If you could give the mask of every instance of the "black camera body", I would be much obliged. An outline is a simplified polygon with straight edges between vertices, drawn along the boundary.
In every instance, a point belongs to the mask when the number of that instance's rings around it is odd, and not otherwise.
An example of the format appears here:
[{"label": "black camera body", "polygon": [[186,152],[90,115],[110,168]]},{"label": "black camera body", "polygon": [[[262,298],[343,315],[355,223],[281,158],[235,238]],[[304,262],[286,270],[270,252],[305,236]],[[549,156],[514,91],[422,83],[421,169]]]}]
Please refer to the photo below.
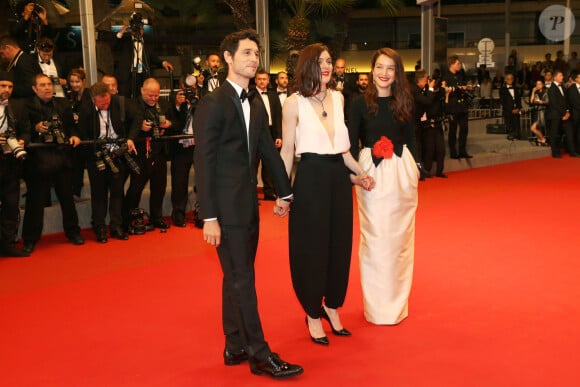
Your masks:
[{"label": "black camera body", "polygon": [[44,8],[38,4],[36,3],[34,3],[34,8],[33,12],[37,14],[40,13],[42,13],[44,10]]},{"label": "black camera body", "polygon": [[133,159],[128,150],[128,146],[126,140],[122,139],[100,139],[95,142],[95,165],[99,171],[104,171],[108,166],[112,173],[119,173],[119,170],[114,161],[115,158],[123,157],[131,171],[137,174],[140,174],[140,167]]},{"label": "black camera body", "polygon": [[140,13],[136,12],[132,14],[129,22],[131,30],[135,32],[140,32],[141,28],[145,25],[149,25],[148,19],[143,17],[144,16]]},{"label": "black camera body", "polygon": [[63,126],[62,122],[57,114],[53,114],[50,121],[45,121],[44,123],[47,128],[47,132],[43,133],[43,138],[45,143],[52,143],[56,142],[57,144],[62,145],[67,143],[67,139],[66,135],[63,130]]},{"label": "black camera body", "polygon": [[26,158],[27,154],[26,150],[20,145],[13,129],[9,127],[1,136],[6,138],[6,142],[1,145],[3,155],[8,155],[12,154],[15,158],[19,160],[23,160]]},{"label": "black camera body", "polygon": [[118,146],[113,152],[116,157],[123,157],[131,171],[137,174],[140,174],[141,172],[139,165],[135,162],[133,158],[129,153],[128,146],[126,141],[122,141]]}]

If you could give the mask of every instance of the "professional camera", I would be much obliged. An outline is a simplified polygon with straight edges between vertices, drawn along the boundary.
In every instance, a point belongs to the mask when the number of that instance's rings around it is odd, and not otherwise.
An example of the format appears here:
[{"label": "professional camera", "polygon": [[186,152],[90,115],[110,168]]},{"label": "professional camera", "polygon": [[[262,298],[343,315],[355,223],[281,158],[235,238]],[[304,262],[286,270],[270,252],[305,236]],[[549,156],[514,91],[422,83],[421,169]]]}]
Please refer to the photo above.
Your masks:
[{"label": "professional camera", "polygon": [[187,101],[192,105],[198,102],[199,98],[197,94],[196,84],[197,80],[195,76],[193,75],[188,75],[185,79],[184,95]]},{"label": "professional camera", "polygon": [[134,12],[131,16],[129,23],[130,25],[131,30],[135,32],[139,32],[144,25],[148,25],[149,24],[148,19],[143,17],[144,16],[140,13]]},{"label": "professional camera", "polygon": [[127,142],[125,141],[119,144],[117,148],[113,152],[116,157],[124,157],[125,160],[127,164],[131,171],[137,174],[140,174],[141,172],[139,165],[134,161],[133,157],[129,154]]},{"label": "professional camera", "polygon": [[104,171],[108,165],[112,173],[119,173],[119,170],[112,159],[110,154],[106,147],[101,148],[103,149],[95,151],[95,156],[96,160],[95,162],[96,166],[99,171]]},{"label": "professional camera", "polygon": [[192,74],[195,78],[196,77],[202,72],[201,63],[201,59],[198,55],[197,57],[193,58],[192,63],[194,70]]},{"label": "professional camera", "polygon": [[149,216],[145,210],[141,208],[136,208],[131,210],[130,216],[131,220],[128,229],[128,233],[134,235],[140,235],[144,234],[148,231],[154,230],[153,229],[148,220]]},{"label": "professional camera", "polygon": [[44,133],[44,143],[52,143],[56,141],[56,143],[61,145],[66,144],[67,140],[62,127],[62,122],[57,114],[53,114],[50,121],[45,121],[44,123],[48,128],[46,133]]},{"label": "professional camera", "polygon": [[37,14],[42,13],[44,10],[44,8],[40,5],[36,3],[34,3],[34,8],[33,12]]},{"label": "professional camera", "polygon": [[4,155],[12,154],[16,159],[23,160],[27,157],[27,153],[24,149],[19,143],[12,128],[8,128],[8,130],[0,136],[1,136],[6,138],[6,142],[1,145],[2,151]]},{"label": "professional camera", "polygon": [[467,107],[471,107],[473,103],[473,101],[475,97],[471,91],[464,88],[460,88],[456,89],[457,93],[458,93],[457,98],[458,103],[459,103]]},{"label": "professional camera", "polygon": [[147,116],[146,120],[149,122],[152,127],[151,129],[152,137],[155,139],[159,139],[161,135],[159,126],[160,124],[165,122],[165,115],[161,114],[156,114],[154,113],[150,110],[147,111]]}]

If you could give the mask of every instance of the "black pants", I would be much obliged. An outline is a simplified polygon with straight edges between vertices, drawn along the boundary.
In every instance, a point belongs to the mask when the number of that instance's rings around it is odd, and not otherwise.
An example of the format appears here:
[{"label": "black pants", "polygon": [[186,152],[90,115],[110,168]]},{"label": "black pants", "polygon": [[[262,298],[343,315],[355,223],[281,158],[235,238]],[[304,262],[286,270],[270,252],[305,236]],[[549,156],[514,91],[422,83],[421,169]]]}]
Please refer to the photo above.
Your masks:
[{"label": "black pants", "polygon": [[263,361],[270,355],[271,351],[265,340],[258,312],[254,265],[259,235],[259,225],[257,215],[254,223],[244,226],[232,226],[222,225],[221,244],[217,249],[223,273],[222,294],[222,321],[226,342],[225,346],[230,350],[236,352],[243,348],[247,351],[249,355]]},{"label": "black pants", "polygon": [[73,161],[73,172],[72,176],[73,194],[80,197],[81,195],[82,188],[84,184],[84,172],[87,166],[87,151],[82,147],[78,147],[73,149],[72,153]]},{"label": "black pants", "polygon": [[550,134],[550,144],[551,148],[552,156],[560,155],[561,141],[561,137],[564,132],[566,134],[567,148],[568,152],[572,154],[576,153],[575,134],[574,128],[571,119],[564,121],[560,119],[551,119],[550,122],[549,132]]},{"label": "black pants", "polygon": [[153,154],[147,159],[141,152],[136,160],[141,170],[141,174],[131,173],[130,185],[125,195],[124,210],[124,220],[127,222],[130,218],[130,212],[132,209],[139,208],[142,192],[148,181],[150,184],[150,193],[149,212],[151,220],[160,220],[162,217],[162,206],[167,184],[167,160],[164,153]]},{"label": "black pants", "polygon": [[22,237],[25,242],[37,242],[42,235],[44,216],[44,204],[46,196],[50,190],[50,183],[52,183],[61,207],[63,228],[67,236],[78,234],[80,230],[77,212],[73,199],[72,184],[72,167],[69,154],[65,155],[58,150],[46,150],[41,157],[31,157],[26,161],[25,178],[27,187],[26,204],[23,225]]},{"label": "black pants", "polygon": [[443,131],[441,124],[439,123],[429,126],[423,129],[423,166],[426,171],[431,172],[433,162],[437,164],[436,171],[437,175],[443,174],[445,153],[445,143]]},{"label": "black pants", "polygon": [[329,308],[337,308],[343,305],[348,283],[352,244],[352,231],[353,213],[352,186],[349,179],[349,172],[345,166],[341,155],[325,155],[303,154],[298,166],[293,188],[294,196],[289,218],[290,264],[293,286],[298,299],[307,314],[313,318],[318,318],[323,301]]},{"label": "black pants", "polygon": [[11,156],[6,157],[0,156],[0,243],[0,247],[13,244],[16,240],[19,223],[19,214],[20,181],[18,174],[18,161]]},{"label": "black pants", "polygon": [[119,173],[114,173],[107,167],[104,171],[99,171],[96,166],[92,163],[88,165],[88,171],[90,183],[91,195],[92,225],[94,230],[102,229],[106,227],[105,219],[107,214],[107,208],[110,218],[110,223],[111,230],[118,230],[124,225],[123,218],[124,184],[127,178],[127,168],[124,162],[117,159],[113,161],[119,170]]},{"label": "black pants", "polygon": [[[466,147],[468,132],[468,112],[459,112],[457,113],[453,113],[451,118],[449,122],[449,127],[448,142],[449,146],[450,156],[455,157],[453,156],[463,155],[467,154]],[[459,125],[459,134],[457,137],[457,129]],[[456,146],[458,142],[458,153]]]},{"label": "black pants", "polygon": [[505,127],[507,134],[516,139],[520,139],[520,117],[519,113],[517,114],[512,114],[511,112],[507,112],[504,116],[504,121]]},{"label": "black pants", "polygon": [[184,149],[180,144],[177,143],[172,156],[170,169],[171,173],[171,191],[172,213],[172,218],[175,220],[184,221],[189,194],[189,175],[193,162],[194,145]]}]

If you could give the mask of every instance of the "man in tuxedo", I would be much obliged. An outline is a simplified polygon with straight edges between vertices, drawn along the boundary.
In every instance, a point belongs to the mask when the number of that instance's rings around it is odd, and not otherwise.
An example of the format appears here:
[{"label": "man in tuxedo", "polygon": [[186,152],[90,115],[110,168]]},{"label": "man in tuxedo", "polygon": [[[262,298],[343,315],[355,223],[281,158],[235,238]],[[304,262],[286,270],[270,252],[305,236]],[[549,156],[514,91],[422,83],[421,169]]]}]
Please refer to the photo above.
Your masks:
[{"label": "man in tuxedo", "polygon": [[283,106],[285,101],[288,96],[288,87],[289,81],[288,74],[284,71],[283,71],[278,72],[278,73],[275,81],[277,86],[276,91],[277,94],[280,102],[280,106]]},{"label": "man in tuxedo", "polygon": [[39,39],[36,46],[37,58],[41,69],[44,74],[50,77],[53,82],[53,88],[56,97],[65,97],[65,90],[67,83],[67,77],[68,71],[60,66],[54,58],[54,43],[50,38],[44,37]]},{"label": "man in tuxedo", "polygon": [[[575,82],[570,85],[566,91],[566,95],[571,114],[571,122],[570,124],[571,128],[570,132],[574,142],[576,152],[580,151],[579,146],[580,148],[580,71],[576,70],[572,70],[570,78]],[[570,138],[569,142],[573,140]]]},{"label": "man in tuxedo", "polygon": [[550,123],[550,142],[552,157],[557,158],[561,158],[561,132],[565,130],[568,140],[568,149],[572,157],[578,157],[575,151],[574,142],[571,123],[570,119],[571,115],[563,86],[564,74],[560,71],[554,71],[553,80],[551,86],[548,90],[548,100],[549,98],[548,108]]},{"label": "man in tuxedo", "polygon": [[[274,142],[275,147],[280,150],[282,143],[282,106],[276,91],[268,88],[270,79],[268,74],[265,70],[260,70],[256,73],[255,80],[256,91],[261,98],[268,114],[269,131]],[[276,192],[267,166],[262,163],[261,175],[263,184],[264,200],[276,200]]]},{"label": "man in tuxedo", "polygon": [[249,359],[251,372],[255,374],[266,374],[275,378],[291,377],[303,373],[302,367],[285,362],[272,352],[264,338],[257,306],[254,271],[254,262],[258,243],[259,227],[258,201],[256,192],[257,178],[257,152],[261,154],[264,161],[269,167],[277,191],[281,198],[277,198],[275,210],[279,215],[285,215],[289,208],[289,201],[292,197],[290,184],[281,159],[273,144],[271,136],[268,132],[268,116],[263,103],[259,98],[247,99],[249,82],[254,76],[259,65],[259,38],[255,30],[243,30],[226,36],[219,47],[228,68],[227,80],[215,91],[202,98],[196,112],[193,125],[196,131],[196,146],[194,154],[200,213],[205,222],[203,230],[204,240],[212,246],[216,246],[224,276],[222,287],[222,320],[226,341],[223,355],[225,365],[236,365]]},{"label": "man in tuxedo", "polygon": [[71,144],[74,148],[79,145],[80,141],[74,122],[70,103],[63,98],[53,97],[53,85],[51,79],[43,74],[39,74],[34,77],[33,89],[36,95],[30,99],[27,108],[32,133],[31,138],[31,143],[48,143],[52,146],[41,147],[30,149],[29,156],[25,161],[24,175],[27,187],[26,205],[23,223],[22,236],[24,242],[23,251],[31,254],[42,234],[44,215],[44,202],[52,182],[61,207],[63,226],[67,239],[73,244],[78,245],[84,244],[84,240],[80,234],[78,216],[73,199],[72,180],[72,169]]},{"label": "man in tuxedo", "polygon": [[2,149],[0,155],[0,256],[7,257],[22,257],[30,255],[16,248],[16,241],[18,232],[20,212],[19,208],[20,190],[19,173],[22,159],[26,156],[24,149],[18,149],[15,145],[23,147],[26,141],[29,141],[30,131],[30,125],[23,104],[14,102],[10,98],[13,88],[13,79],[12,74],[0,70],[0,145]]},{"label": "man in tuxedo", "polygon": [[225,73],[219,71],[221,64],[221,60],[219,54],[214,52],[212,52],[207,55],[205,63],[207,67],[198,77],[198,86],[200,89],[200,96],[202,97],[213,91],[218,88],[222,85],[226,77]]},{"label": "man in tuxedo", "polygon": [[[119,143],[115,140],[125,139],[134,114],[130,109],[130,105],[126,105],[124,99],[117,96],[112,96],[109,90],[109,86],[102,82],[96,82],[89,90],[91,99],[90,103],[85,103],[81,106],[79,114],[79,124],[81,139],[96,141],[86,147],[86,157],[91,193],[92,226],[98,242],[107,243],[107,233],[105,220],[107,213],[107,206],[110,219],[110,236],[117,239],[128,240],[127,232],[123,229],[123,212],[124,186],[128,173],[126,164],[120,150],[124,143]],[[134,151],[133,143],[131,147],[127,146],[127,151]],[[110,157],[110,164],[106,162],[105,155]]]},{"label": "man in tuxedo", "polygon": [[520,120],[521,100],[522,94],[520,88],[514,86],[514,81],[515,79],[513,73],[507,73],[505,77],[505,82],[500,89],[500,100],[502,107],[505,128],[508,140],[520,140]]},{"label": "man in tuxedo", "polygon": [[[163,67],[166,71],[173,71],[173,65],[169,62],[165,60],[161,60],[155,53],[151,46],[144,38],[144,31],[143,26],[135,25],[130,26],[124,25],[116,36],[116,42],[115,47],[118,52],[119,61],[117,65],[115,74],[118,82],[119,94],[124,96],[133,98],[137,97],[145,79],[151,77],[151,68],[159,68]],[[126,34],[127,29],[130,29],[130,34]]]},{"label": "man in tuxedo", "polygon": [[32,56],[22,51],[14,38],[5,36],[0,38],[0,59],[6,67],[6,71],[13,74],[14,86],[11,98],[15,99],[22,98],[29,98],[35,96],[32,87],[34,78],[36,74],[42,73],[38,63]]}]

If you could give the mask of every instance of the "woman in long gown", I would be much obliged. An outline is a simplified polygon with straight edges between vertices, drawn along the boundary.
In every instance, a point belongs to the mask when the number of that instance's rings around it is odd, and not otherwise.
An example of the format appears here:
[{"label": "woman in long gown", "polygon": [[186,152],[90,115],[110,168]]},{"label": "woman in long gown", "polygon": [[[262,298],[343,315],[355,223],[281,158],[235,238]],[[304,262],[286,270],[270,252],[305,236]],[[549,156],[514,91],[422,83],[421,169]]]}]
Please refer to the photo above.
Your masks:
[{"label": "woman in long gown", "polygon": [[[351,152],[368,175],[373,177],[376,183],[375,188],[369,192],[357,188],[358,205],[361,237],[359,251],[361,283],[363,294],[365,318],[371,323],[388,325],[397,324],[408,316],[408,300],[411,288],[414,258],[415,216],[418,200],[417,194],[419,171],[414,157],[415,147],[412,112],[414,103],[405,74],[401,58],[397,52],[388,48],[382,48],[374,54],[371,64],[372,73],[371,82],[365,94],[353,101],[349,117]],[[359,153],[359,139],[363,147]]]},{"label": "woman in long gown", "polygon": [[333,334],[341,336],[350,336],[350,332],[343,327],[337,310],[344,302],[348,282],[352,243],[352,183],[361,185],[368,189],[372,188],[372,180],[365,176],[361,168],[349,151],[350,146],[348,130],[344,123],[342,93],[327,88],[332,76],[332,59],[326,46],[319,44],[312,44],[301,51],[296,68],[296,93],[286,99],[283,109],[283,143],[281,154],[288,174],[291,174],[295,154],[301,157],[293,185],[294,200],[290,207],[289,232],[290,266],[293,286],[298,299],[307,315],[306,320],[311,338],[316,344],[328,345],[329,341],[324,332],[320,318],[325,318],[330,322]]}]

